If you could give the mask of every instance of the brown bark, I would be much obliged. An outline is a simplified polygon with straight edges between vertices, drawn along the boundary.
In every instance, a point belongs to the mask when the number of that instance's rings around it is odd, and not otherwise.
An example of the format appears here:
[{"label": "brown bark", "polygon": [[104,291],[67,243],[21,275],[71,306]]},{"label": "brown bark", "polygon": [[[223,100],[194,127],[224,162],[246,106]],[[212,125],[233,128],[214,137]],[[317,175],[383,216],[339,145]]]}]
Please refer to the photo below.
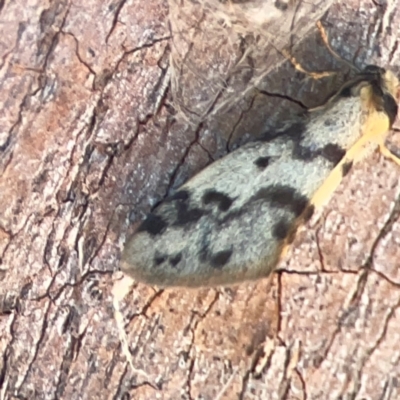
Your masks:
[{"label": "brown bark", "polygon": [[[113,301],[119,286],[118,262],[123,243],[133,226],[166,193],[231,148],[270,129],[307,106],[316,106],[338,80],[311,81],[286,62],[258,85],[263,91],[250,91],[229,109],[203,115],[194,93],[179,111],[171,98],[169,69],[173,35],[168,24],[167,0],[132,2],[76,2],[35,0],[23,6],[14,2],[0,2],[1,45],[0,186],[1,209],[0,214],[0,399],[340,399],[400,399],[400,222],[399,167],[375,154],[352,170],[321,217],[299,233],[292,251],[271,279],[227,288],[193,290],[152,288],[136,283],[120,303]],[[363,0],[335,3],[323,20],[335,49],[344,57],[360,66],[370,62],[395,69],[400,63],[400,1],[380,3]],[[336,69],[343,65],[328,52],[318,35],[310,35],[297,51],[298,60],[309,70]],[[114,314],[114,305],[120,309],[122,333]],[[244,50],[236,47],[236,62]],[[124,334],[129,347],[124,349]]]}]

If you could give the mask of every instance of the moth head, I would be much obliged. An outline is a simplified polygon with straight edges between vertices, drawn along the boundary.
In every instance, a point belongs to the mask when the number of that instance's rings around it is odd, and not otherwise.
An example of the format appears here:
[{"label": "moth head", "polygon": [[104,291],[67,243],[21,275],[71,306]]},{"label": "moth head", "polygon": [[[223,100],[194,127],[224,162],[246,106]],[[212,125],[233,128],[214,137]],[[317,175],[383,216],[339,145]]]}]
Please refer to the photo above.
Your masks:
[{"label": "moth head", "polygon": [[391,71],[374,65],[367,65],[360,73],[360,75],[369,76],[370,82],[376,82],[377,85],[381,87],[383,91],[390,95],[396,100],[398,100],[400,94],[399,91],[400,87],[399,84],[399,80],[397,76]]},{"label": "moth head", "polygon": [[368,65],[361,71],[353,81],[353,85],[349,88],[353,94],[357,93],[371,111],[384,112],[388,117],[390,122],[390,126],[393,124],[396,118],[398,110],[398,103],[400,91],[399,80],[394,73],[383,68],[373,65]]}]

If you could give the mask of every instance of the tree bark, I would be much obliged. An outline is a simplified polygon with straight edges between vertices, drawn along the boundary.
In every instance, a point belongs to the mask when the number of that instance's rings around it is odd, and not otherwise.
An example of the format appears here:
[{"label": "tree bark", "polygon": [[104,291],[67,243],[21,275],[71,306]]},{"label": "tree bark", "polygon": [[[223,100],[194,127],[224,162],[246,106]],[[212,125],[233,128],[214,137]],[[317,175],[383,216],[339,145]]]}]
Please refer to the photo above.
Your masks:
[{"label": "tree bark", "polygon": [[[339,70],[329,79],[312,80],[271,50],[264,76],[253,74],[261,68],[260,58],[247,56],[246,50],[257,48],[257,57],[262,53],[253,36],[226,36],[223,46],[217,40],[190,53],[192,44],[199,44],[198,32],[207,32],[205,20],[186,32],[170,15],[179,11],[183,21],[191,21],[185,8],[196,3],[159,0],[140,1],[78,2],[35,0],[22,6],[16,2],[0,2],[1,45],[0,186],[0,399],[400,399],[400,196],[399,167],[376,153],[352,170],[327,208],[300,231],[291,250],[272,278],[231,287],[193,290],[153,288],[136,283],[123,293],[118,264],[124,241],[147,211],[197,171],[244,142],[262,136],[308,107],[316,106],[343,80],[349,68],[329,52],[318,33],[309,35],[294,51],[297,59],[308,71]],[[399,71],[400,1],[375,2],[335,2],[323,19],[332,46],[342,57],[360,67],[373,63]],[[218,65],[218,77],[206,87],[198,75]],[[177,43],[193,57],[187,64],[177,56]],[[210,58],[193,70],[202,54]]]}]

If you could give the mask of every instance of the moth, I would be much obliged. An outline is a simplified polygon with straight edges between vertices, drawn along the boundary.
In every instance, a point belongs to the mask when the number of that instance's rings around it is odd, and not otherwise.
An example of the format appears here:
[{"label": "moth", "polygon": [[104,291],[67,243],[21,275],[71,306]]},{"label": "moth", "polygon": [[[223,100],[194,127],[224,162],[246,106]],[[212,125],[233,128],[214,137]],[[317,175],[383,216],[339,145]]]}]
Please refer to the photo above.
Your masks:
[{"label": "moth", "polygon": [[361,160],[379,146],[384,155],[400,164],[398,159],[384,147],[385,138],[397,115],[399,82],[393,73],[377,66],[371,65],[366,67],[344,85],[323,105],[310,111],[303,122],[291,125],[267,140],[247,144],[210,165],[187,182],[149,214],[126,244],[122,256],[121,267],[124,272],[139,281],[158,286],[181,286],[192,287],[234,284],[267,276],[274,270],[282,255],[293,240],[298,227],[309,219],[315,211],[326,203],[342,179],[356,162]]}]

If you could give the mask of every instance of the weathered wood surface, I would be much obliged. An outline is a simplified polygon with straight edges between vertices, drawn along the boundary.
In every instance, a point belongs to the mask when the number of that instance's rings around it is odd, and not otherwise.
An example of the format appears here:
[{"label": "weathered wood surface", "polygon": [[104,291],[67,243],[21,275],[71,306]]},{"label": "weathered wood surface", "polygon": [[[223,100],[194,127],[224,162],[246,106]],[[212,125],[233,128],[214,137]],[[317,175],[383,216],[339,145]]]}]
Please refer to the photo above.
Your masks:
[{"label": "weathered wood surface", "polygon": [[[310,81],[287,64],[259,84],[260,92],[251,91],[228,111],[222,110],[204,121],[183,110],[174,117],[169,82],[172,35],[168,23],[167,1],[117,2],[79,2],[35,0],[22,5],[17,2],[0,2],[1,49],[0,178],[0,295],[0,399],[400,399],[400,196],[399,167],[375,154],[351,171],[320,220],[299,234],[293,251],[270,280],[243,284],[235,288],[194,290],[158,289],[135,284],[120,305],[130,356],[123,349],[114,313],[112,287],[120,278],[118,263],[123,243],[136,222],[174,187],[242,141],[259,135],[307,106],[317,105],[335,83]],[[374,63],[400,70],[400,1],[378,2],[361,0],[335,3],[323,21],[338,53],[359,66]],[[299,51],[299,59],[310,71],[340,68],[317,36],[309,37]]]}]

